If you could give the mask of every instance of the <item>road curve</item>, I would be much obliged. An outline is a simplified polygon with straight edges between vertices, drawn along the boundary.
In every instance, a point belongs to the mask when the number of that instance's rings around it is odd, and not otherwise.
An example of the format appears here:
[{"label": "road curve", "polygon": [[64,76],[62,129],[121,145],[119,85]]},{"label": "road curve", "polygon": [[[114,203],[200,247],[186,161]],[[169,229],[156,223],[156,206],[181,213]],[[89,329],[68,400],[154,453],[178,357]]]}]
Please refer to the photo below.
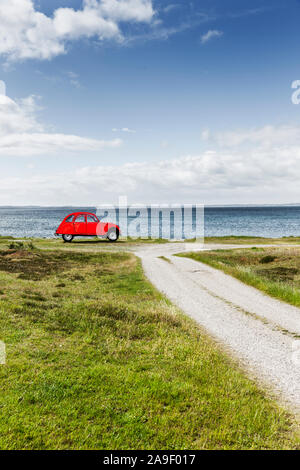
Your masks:
[{"label": "road curve", "polygon": [[[218,270],[190,259],[174,256],[174,253],[183,251],[183,246],[178,244],[171,245],[140,247],[135,253],[141,260],[146,275],[153,284],[188,315],[197,321],[208,333],[231,349],[234,354],[260,379],[269,384],[278,395],[300,412],[300,309],[274,299]],[[192,248],[195,252],[199,247],[190,245],[188,249]]]}]

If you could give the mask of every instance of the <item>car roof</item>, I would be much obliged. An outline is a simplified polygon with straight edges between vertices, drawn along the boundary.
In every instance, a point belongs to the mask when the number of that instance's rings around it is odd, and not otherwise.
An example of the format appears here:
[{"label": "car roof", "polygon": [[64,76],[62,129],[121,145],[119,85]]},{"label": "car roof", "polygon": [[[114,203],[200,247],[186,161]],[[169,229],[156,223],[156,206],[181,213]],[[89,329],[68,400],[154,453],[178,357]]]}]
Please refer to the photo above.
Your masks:
[{"label": "car roof", "polygon": [[82,211],[83,212],[75,212],[70,214],[65,217],[66,218],[70,217],[71,216],[86,215],[91,215],[95,216],[95,214],[90,212],[86,212]]}]

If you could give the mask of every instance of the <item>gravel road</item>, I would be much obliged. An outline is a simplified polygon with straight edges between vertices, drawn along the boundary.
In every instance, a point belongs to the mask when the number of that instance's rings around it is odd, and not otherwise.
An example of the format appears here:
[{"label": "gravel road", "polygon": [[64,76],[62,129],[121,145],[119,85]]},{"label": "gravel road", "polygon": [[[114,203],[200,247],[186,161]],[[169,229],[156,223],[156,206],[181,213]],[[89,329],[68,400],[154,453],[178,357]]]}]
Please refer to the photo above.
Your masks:
[{"label": "gravel road", "polygon": [[[168,245],[154,245],[141,247],[134,253],[141,258],[145,274],[153,284],[188,315],[195,319],[208,333],[228,347],[256,377],[272,388],[282,400],[292,405],[294,409],[300,412],[300,309],[271,298],[265,295],[256,289],[248,286],[216,269],[190,259],[173,256],[174,254],[185,250],[185,245],[175,243]],[[188,251],[198,251],[204,247],[192,244],[187,246]],[[218,248],[214,246],[205,246],[205,249]],[[168,261],[159,257],[164,256]]]}]

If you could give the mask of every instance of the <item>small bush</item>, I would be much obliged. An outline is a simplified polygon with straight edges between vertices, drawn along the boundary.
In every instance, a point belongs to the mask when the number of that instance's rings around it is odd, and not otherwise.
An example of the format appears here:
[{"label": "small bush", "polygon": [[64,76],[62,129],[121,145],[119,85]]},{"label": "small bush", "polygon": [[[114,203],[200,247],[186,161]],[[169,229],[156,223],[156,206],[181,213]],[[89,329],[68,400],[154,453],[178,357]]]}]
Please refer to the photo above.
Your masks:
[{"label": "small bush", "polygon": [[265,264],[273,262],[276,258],[277,257],[270,255],[266,255],[268,256],[263,256],[265,257],[261,258],[260,262],[261,264]]},{"label": "small bush", "polygon": [[13,242],[11,243],[10,243],[8,247],[10,248],[8,249],[14,250],[18,250],[22,248],[24,248],[24,243],[22,242]]},{"label": "small bush", "polygon": [[36,248],[34,244],[33,244],[31,240],[30,242],[26,243],[20,242],[11,242],[8,246],[9,249],[12,250],[35,250]]}]

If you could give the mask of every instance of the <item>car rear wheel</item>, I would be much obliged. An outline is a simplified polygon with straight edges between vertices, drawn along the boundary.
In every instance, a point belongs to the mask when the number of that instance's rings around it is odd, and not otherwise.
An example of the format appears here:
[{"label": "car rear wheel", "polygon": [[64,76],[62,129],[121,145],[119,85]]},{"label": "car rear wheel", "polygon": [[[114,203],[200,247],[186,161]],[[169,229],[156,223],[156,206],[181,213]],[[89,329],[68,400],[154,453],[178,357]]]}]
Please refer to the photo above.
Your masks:
[{"label": "car rear wheel", "polygon": [[117,229],[113,228],[111,228],[107,233],[107,238],[110,242],[114,242],[118,240],[119,236],[119,233]]},{"label": "car rear wheel", "polygon": [[66,242],[72,242],[72,241],[74,237],[74,236],[69,234],[66,234],[62,235],[62,237],[65,243]]}]

